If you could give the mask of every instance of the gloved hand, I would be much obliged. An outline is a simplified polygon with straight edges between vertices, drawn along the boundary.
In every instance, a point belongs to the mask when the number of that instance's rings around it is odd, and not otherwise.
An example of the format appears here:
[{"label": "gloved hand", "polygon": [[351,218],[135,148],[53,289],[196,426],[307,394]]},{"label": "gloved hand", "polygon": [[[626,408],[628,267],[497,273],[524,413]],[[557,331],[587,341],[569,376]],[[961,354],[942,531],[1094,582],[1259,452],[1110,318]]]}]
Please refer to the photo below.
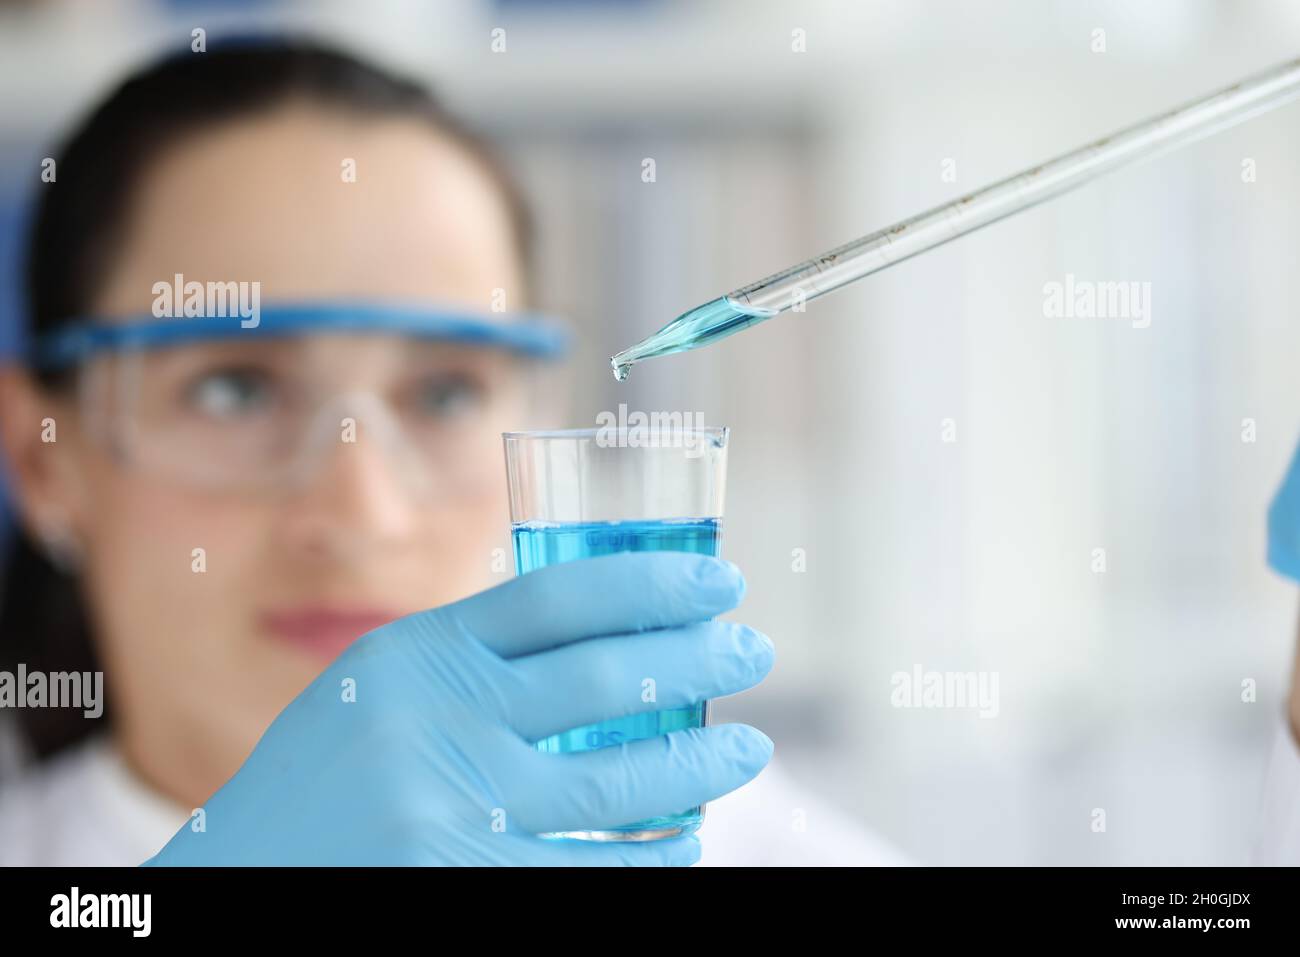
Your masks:
[{"label": "gloved hand", "polygon": [[[754,778],[770,759],[772,742],[744,724],[713,726],[581,753],[544,754],[531,743],[561,731],[641,711],[674,708],[741,691],[761,681],[773,663],[772,643],[744,625],[705,620],[735,607],[744,591],[742,575],[729,563],[696,554],[658,552],[621,554],[548,566],[454,604],[399,619],[358,639],[274,720],[240,770],[204,805],[201,831],[195,815],[147,865],[340,864],[501,864],[516,865],[693,864],[701,851],[695,836],[637,844],[541,839],[536,833],[616,826],[678,811],[719,797]],[[658,701],[642,703],[642,681],[655,678]]]}]

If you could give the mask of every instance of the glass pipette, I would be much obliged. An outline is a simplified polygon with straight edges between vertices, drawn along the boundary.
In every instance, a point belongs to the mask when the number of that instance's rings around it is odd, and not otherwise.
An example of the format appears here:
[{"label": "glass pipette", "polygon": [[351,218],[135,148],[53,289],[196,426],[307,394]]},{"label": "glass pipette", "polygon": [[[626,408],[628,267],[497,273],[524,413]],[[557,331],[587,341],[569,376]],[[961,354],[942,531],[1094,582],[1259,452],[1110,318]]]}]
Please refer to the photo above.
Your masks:
[{"label": "glass pipette", "polygon": [[625,379],[631,366],[646,359],[694,349],[733,334],[854,281],[1068,191],[1116,168],[1178,148],[1272,109],[1300,95],[1300,59],[1295,59],[1176,109],[1127,128],[953,201],[902,221],[738,289],[684,313],[651,336],[610,358],[616,379]]}]

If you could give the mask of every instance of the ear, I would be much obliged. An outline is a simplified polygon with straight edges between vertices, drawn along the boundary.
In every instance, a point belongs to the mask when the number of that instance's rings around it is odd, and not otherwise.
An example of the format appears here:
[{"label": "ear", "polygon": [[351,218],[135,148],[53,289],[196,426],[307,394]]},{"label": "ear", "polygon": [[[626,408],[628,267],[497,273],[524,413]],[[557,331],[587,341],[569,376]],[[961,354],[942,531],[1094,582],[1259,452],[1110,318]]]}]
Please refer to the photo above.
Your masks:
[{"label": "ear", "polygon": [[82,504],[79,483],[76,479],[76,432],[72,418],[72,402],[41,388],[23,368],[9,365],[0,367],[0,455],[3,459],[6,483],[21,522],[37,540],[47,540],[54,534],[71,534],[79,521]]}]

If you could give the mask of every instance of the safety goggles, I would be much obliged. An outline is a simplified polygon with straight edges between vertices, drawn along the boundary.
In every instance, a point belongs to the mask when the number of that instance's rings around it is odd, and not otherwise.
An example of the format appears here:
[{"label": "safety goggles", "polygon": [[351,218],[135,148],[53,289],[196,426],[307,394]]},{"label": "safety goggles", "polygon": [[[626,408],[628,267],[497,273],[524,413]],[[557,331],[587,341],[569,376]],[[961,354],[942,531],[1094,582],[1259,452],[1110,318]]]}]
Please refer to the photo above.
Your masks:
[{"label": "safety goggles", "polygon": [[413,493],[438,495],[470,493],[499,471],[499,434],[514,428],[527,402],[527,382],[535,361],[560,357],[570,338],[563,324],[539,316],[489,317],[466,313],[369,304],[329,303],[265,306],[253,326],[236,316],[77,322],[36,341],[30,354],[31,365],[44,371],[77,367],[76,389],[84,429],[120,461],[192,485],[224,490],[267,491],[299,487],[329,463],[376,443]]}]

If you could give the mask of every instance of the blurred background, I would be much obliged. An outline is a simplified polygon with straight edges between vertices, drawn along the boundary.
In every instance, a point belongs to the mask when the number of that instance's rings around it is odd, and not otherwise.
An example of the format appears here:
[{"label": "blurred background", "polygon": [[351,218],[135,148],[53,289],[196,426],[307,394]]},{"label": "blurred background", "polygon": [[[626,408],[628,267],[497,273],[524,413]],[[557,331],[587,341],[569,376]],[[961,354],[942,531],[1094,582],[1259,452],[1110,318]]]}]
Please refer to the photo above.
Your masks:
[{"label": "blurred background", "polygon": [[[1285,108],[932,252],[715,347],[639,366],[622,386],[609,377],[607,358],[694,304],[1300,53],[1300,6],[1278,2],[776,2],[522,0],[411,2],[140,2],[0,3],[0,345],[12,349],[20,319],[14,257],[24,210],[53,137],[136,61],[187,44],[194,26],[220,36],[297,24],[427,80],[460,115],[496,141],[534,203],[541,234],[540,306],[567,315],[583,329],[568,425],[592,425],[602,409],[685,410],[734,429],[725,554],[745,568],[750,586],[742,616],[777,641],[778,669],[758,691],[719,703],[714,714],[764,727],[789,772],[923,864],[1239,864],[1248,860],[1268,747],[1280,724],[1296,630],[1296,590],[1265,568],[1265,510],[1300,434],[1300,269],[1300,104]],[[1150,282],[1152,322],[1044,317],[1044,283],[1078,280]],[[997,672],[1000,712],[891,707],[892,674],[923,670]],[[493,29],[505,29],[506,53],[490,52]],[[1106,832],[1092,831],[1095,808],[1106,810]],[[644,159],[655,160],[655,182],[642,181]]]}]

